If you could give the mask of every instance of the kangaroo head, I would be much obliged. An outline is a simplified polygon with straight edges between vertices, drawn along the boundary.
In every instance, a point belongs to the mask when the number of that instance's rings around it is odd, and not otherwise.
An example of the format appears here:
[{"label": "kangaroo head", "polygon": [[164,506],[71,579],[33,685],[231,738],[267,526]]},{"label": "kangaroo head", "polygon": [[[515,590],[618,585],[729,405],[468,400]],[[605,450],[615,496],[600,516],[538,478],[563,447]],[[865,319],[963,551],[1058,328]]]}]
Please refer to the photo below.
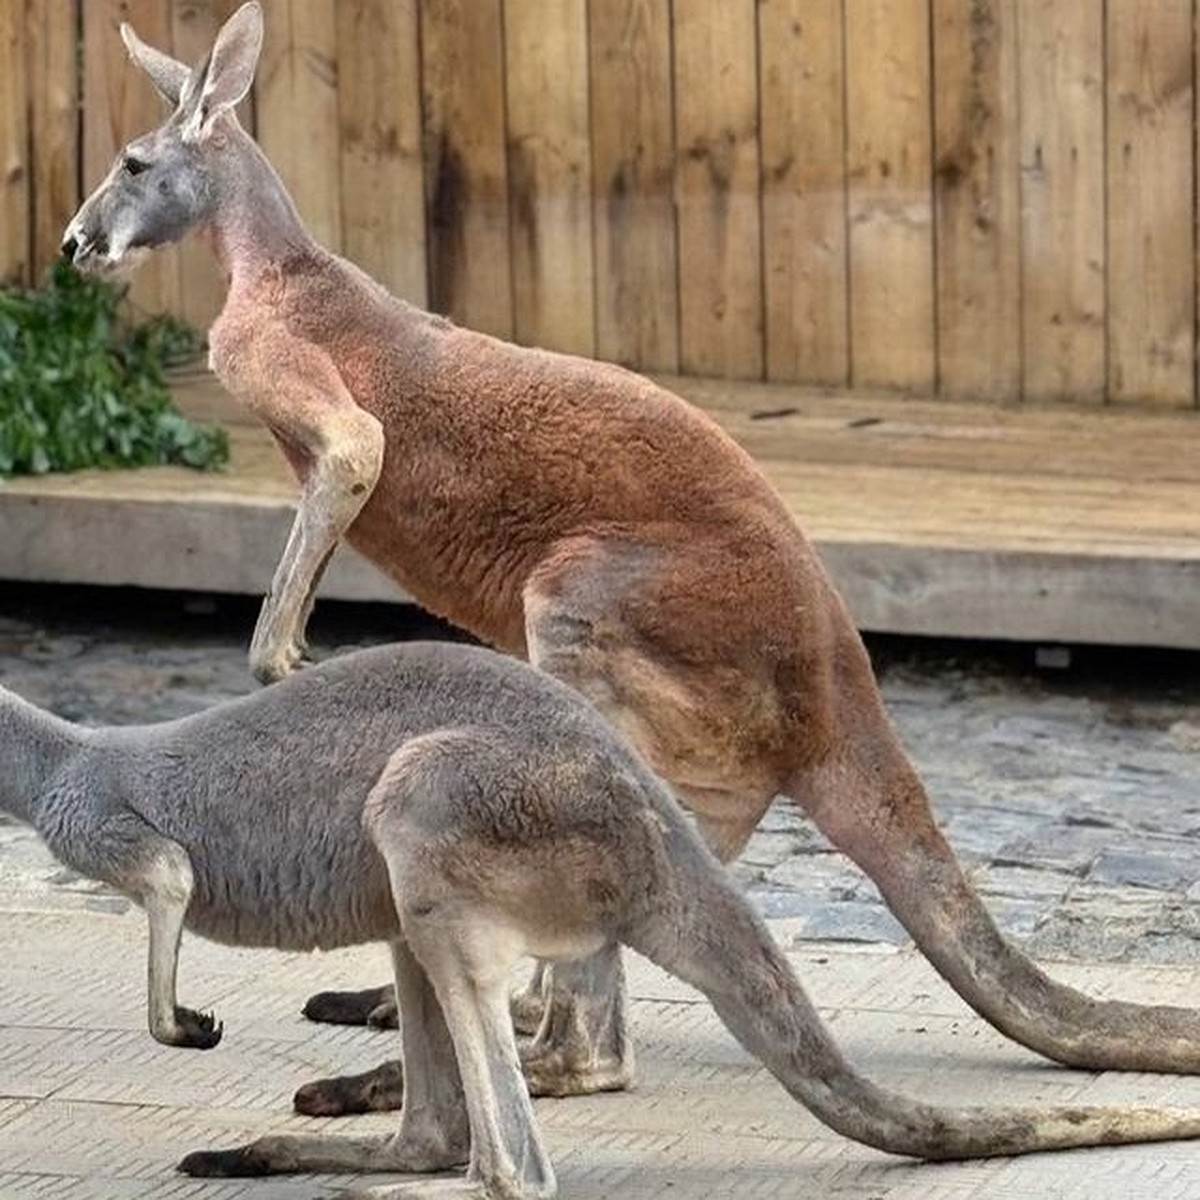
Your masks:
[{"label": "kangaroo head", "polygon": [[263,23],[260,5],[253,0],[239,8],[220,29],[210,55],[194,69],[143,43],[128,24],[121,24],[121,35],[133,60],[149,77],[159,93],[174,109],[160,127],[130,142],[119,153],[109,173],[72,218],[63,237],[62,250],[82,271],[105,276],[126,276],[155,247],[178,240],[210,218],[236,164],[230,163],[237,106],[251,87],[262,43]]}]

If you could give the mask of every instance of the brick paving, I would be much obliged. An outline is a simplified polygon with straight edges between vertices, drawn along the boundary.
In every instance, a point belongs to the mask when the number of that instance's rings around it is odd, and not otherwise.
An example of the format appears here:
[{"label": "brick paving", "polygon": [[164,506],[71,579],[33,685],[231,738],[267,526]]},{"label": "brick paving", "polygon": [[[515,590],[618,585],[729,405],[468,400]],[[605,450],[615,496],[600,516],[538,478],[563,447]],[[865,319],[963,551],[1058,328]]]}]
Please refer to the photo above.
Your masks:
[{"label": "brick paving", "polygon": [[[183,1152],[273,1131],[329,1126],[290,1115],[290,1092],[308,1077],[369,1066],[391,1049],[387,1034],[310,1026],[297,1015],[303,998],[315,988],[378,982],[387,970],[379,947],[321,956],[236,951],[187,938],[180,983],[185,1003],[218,1011],[228,1024],[224,1043],[207,1054],[162,1048],[144,1032],[144,919],[124,901],[54,865],[27,831],[0,821],[0,1198],[274,1200],[332,1195],[344,1179],[190,1182],[170,1169]],[[1012,655],[961,647],[927,650],[876,644],[888,704],[930,788],[942,821],[1004,926],[1072,983],[1135,999],[1194,1004],[1200,940],[1200,680],[1186,656],[1117,656],[1079,673],[1037,674]],[[635,1093],[537,1104],[565,1196],[961,1198],[1200,1197],[1200,1145],[1167,1144],[937,1167],[906,1164],[845,1141],[816,1123],[737,1047],[702,1000],[640,962],[632,970],[640,1083]],[[911,949],[867,882],[786,808],[775,807],[737,869],[855,1061],[881,1082],[944,1103],[1131,1102],[1200,1107],[1200,1079],[1071,1072],[1043,1063],[978,1022]],[[59,594],[0,589],[0,683],[77,720],[129,722],[173,716],[252,688],[242,657],[252,610],[233,602],[151,600],[128,593]],[[362,609],[324,615],[317,642],[325,650],[414,630],[396,610]],[[388,1116],[341,1123],[357,1132],[392,1127]]]}]

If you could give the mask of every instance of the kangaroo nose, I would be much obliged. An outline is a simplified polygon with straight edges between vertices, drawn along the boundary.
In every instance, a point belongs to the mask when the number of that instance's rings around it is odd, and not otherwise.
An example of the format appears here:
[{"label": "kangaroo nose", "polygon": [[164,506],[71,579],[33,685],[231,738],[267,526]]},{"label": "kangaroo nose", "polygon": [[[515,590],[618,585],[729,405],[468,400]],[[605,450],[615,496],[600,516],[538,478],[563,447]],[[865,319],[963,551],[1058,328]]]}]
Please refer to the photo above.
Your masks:
[{"label": "kangaroo nose", "polygon": [[61,245],[61,253],[66,258],[73,261],[79,245],[78,240],[72,235],[68,235],[64,239]]}]

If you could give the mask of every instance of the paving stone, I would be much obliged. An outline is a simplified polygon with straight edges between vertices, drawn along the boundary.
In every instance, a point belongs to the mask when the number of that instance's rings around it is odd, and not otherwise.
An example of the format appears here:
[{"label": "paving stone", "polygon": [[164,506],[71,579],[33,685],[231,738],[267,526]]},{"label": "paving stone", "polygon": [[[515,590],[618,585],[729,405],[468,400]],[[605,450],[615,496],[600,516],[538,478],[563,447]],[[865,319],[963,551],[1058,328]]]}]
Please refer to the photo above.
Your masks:
[{"label": "paving stone", "polygon": [[1000,897],[1041,902],[1059,900],[1079,882],[1076,877],[1067,873],[1034,867],[990,865],[973,873],[973,880],[980,891],[989,898]]},{"label": "paving stone", "polygon": [[1124,885],[1176,892],[1185,891],[1200,881],[1200,854],[1195,851],[1186,856],[1168,852],[1152,853],[1128,851],[1104,851],[1094,861],[1087,875],[1088,881],[1110,885]]},{"label": "paving stone", "polygon": [[803,937],[813,941],[886,943],[899,946],[910,942],[909,935],[884,906],[860,901],[847,901],[818,908],[808,916],[802,928]]}]

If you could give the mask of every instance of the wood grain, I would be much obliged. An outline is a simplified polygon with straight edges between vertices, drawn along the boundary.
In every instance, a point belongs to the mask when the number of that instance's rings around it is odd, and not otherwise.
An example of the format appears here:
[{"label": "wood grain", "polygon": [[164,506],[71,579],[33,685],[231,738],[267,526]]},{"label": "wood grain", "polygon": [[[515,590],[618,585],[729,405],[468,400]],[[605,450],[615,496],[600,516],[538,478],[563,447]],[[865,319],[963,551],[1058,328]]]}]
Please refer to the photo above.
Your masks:
[{"label": "wood grain", "polygon": [[846,6],[847,168],[849,181],[851,374],[854,385],[928,390],[934,381],[934,317],[930,102],[929,15],[927,0],[856,0]]},{"label": "wood grain", "polygon": [[1014,399],[1020,395],[1020,257],[1019,146],[1014,115],[1018,106],[1016,12],[1009,0],[979,0],[968,6],[957,0],[934,0],[933,15],[935,163],[937,327],[937,371],[939,391],[946,395],[999,400]]},{"label": "wood grain", "polygon": [[[79,88],[76,20],[77,0],[37,0],[38,19],[27,21],[29,102],[32,153],[31,164],[32,210],[30,220],[31,282],[38,282],[58,255],[63,233],[81,200],[81,182],[79,178]],[[32,12],[35,6],[31,1],[26,10]]]},{"label": "wood grain", "polygon": [[673,192],[674,161],[670,21],[669,0],[607,0],[589,5],[589,39],[591,94],[591,136],[596,302],[596,352],[599,357],[652,370],[678,370],[679,360],[678,264]]},{"label": "wood grain", "polygon": [[691,0],[673,7],[675,58],[678,219],[679,223],[680,357],[682,370],[701,374],[755,379],[763,374],[763,296],[761,272],[761,225],[758,200],[759,158],[755,4],[750,0]]},{"label": "wood grain", "polygon": [[1195,315],[1196,267],[1193,145],[1194,97],[1191,0],[1159,0],[1150,6],[1134,0],[1108,0],[1106,76],[1108,296],[1107,325],[1109,398],[1188,407],[1195,399]]},{"label": "wood grain", "polygon": [[512,336],[513,320],[507,169],[505,146],[503,39],[499,0],[425,0],[421,7],[422,69],[430,306],[467,326],[503,337]]},{"label": "wood grain", "polygon": [[846,182],[843,149],[845,131],[842,11],[840,0],[763,0],[759,7],[759,51],[761,80],[762,172],[766,358],[767,378],[841,386],[849,381]]},{"label": "wood grain", "polygon": [[307,227],[322,244],[336,249],[341,243],[342,222],[338,128],[338,82],[337,25],[334,0],[276,0],[264,6],[266,37],[257,79],[255,108],[258,140],[292,195]]},{"label": "wood grain", "polygon": [[340,0],[337,6],[338,98],[338,130],[342,199],[341,251],[403,298],[423,308],[427,301],[418,14],[417,0]]},{"label": "wood grain", "polygon": [[32,165],[29,156],[30,149],[27,100],[25,14],[23,5],[10,3],[0,8],[0,281],[28,282],[31,274],[30,253],[31,232],[30,225]]},{"label": "wood grain", "polygon": [[1101,402],[1105,397],[1106,371],[1105,322],[1106,301],[1105,278],[1106,265],[1104,184],[1103,11],[1101,0],[1072,0],[1071,4],[1044,0],[1019,0],[1020,52],[1020,141],[1021,145],[1023,394],[1033,400],[1053,398]]},{"label": "wood grain", "polygon": [[593,239],[592,235],[587,18],[585,0],[504,0],[504,20],[507,135],[515,337],[519,342],[577,354],[593,355],[595,347]]}]

